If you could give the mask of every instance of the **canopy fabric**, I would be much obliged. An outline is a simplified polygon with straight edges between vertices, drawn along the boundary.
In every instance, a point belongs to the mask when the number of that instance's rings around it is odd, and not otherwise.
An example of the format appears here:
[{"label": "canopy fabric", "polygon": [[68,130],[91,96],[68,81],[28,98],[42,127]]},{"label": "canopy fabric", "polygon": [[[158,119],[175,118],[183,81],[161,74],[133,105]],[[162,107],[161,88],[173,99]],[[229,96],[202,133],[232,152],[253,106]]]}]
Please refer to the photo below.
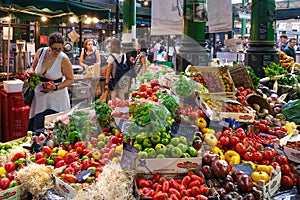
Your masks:
[{"label": "canopy fabric", "polygon": [[34,15],[35,14],[39,15],[43,14],[49,17],[53,16],[58,17],[55,15],[64,15],[68,14],[73,13],[78,16],[86,15],[90,17],[96,17],[100,19],[109,18],[110,10],[111,9],[97,7],[89,4],[71,0],[16,0],[1,0],[0,3],[3,7],[7,8],[10,6],[18,11],[23,12],[29,12]]}]

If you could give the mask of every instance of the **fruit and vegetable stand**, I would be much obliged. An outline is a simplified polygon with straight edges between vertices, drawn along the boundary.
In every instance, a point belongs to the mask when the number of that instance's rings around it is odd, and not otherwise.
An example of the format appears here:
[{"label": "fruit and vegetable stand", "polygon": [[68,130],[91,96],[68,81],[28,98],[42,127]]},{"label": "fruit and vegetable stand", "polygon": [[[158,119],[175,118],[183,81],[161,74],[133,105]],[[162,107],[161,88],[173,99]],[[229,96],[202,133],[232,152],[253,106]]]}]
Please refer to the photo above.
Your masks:
[{"label": "fruit and vegetable stand", "polygon": [[[0,189],[0,199],[123,199],[161,199],[182,200],[203,199],[269,199],[300,198],[297,194],[300,187],[299,169],[299,140],[297,127],[299,116],[298,108],[300,104],[299,99],[293,100],[296,95],[278,94],[278,87],[285,83],[281,78],[285,75],[296,77],[298,75],[272,63],[266,70],[266,79],[257,81],[250,69],[243,67],[249,77],[245,78],[248,84],[236,83],[236,74],[232,73],[235,66],[225,66],[207,67],[191,66],[184,72],[176,74],[167,67],[157,66],[138,78],[141,84],[131,90],[128,100],[113,99],[106,104],[98,100],[84,107],[80,104],[65,112],[47,116],[45,120],[45,129],[33,132],[18,141],[1,143]],[[292,85],[292,93],[297,93],[297,86]],[[299,83],[293,77],[289,83]],[[282,77],[273,78],[278,75]]]}]

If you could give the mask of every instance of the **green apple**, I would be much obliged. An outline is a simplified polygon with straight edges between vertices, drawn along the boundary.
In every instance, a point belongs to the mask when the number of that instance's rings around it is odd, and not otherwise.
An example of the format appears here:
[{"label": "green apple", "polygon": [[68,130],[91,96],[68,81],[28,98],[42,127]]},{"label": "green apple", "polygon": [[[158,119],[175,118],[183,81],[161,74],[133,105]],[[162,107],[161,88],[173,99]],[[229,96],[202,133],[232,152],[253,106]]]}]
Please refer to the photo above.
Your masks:
[{"label": "green apple", "polygon": [[182,152],[186,152],[188,150],[188,146],[186,144],[180,143],[176,146],[181,149]]},{"label": "green apple", "polygon": [[191,157],[189,153],[184,153],[179,157],[182,158],[190,158]]},{"label": "green apple", "polygon": [[178,137],[174,137],[173,139],[172,137],[170,142],[173,146],[177,146],[180,142],[180,139]]},{"label": "green apple", "polygon": [[104,141],[105,144],[107,144],[110,138],[109,136],[105,136],[103,141]]},{"label": "green apple", "polygon": [[141,151],[140,154],[141,158],[144,159],[148,158],[148,153],[144,151]]},{"label": "green apple", "polygon": [[151,139],[147,138],[145,139],[144,139],[142,144],[144,148],[151,148],[152,146]]},{"label": "green apple", "polygon": [[186,145],[188,145],[188,141],[186,137],[185,136],[181,136],[179,137],[180,143],[182,143]]},{"label": "green apple", "polygon": [[171,158],[172,156],[172,151],[174,150],[174,146],[172,144],[168,144],[167,146],[166,144],[167,152],[167,156],[168,154]]},{"label": "green apple", "polygon": [[193,157],[197,157],[198,153],[196,149],[193,147],[189,147],[188,149],[188,153]]},{"label": "green apple", "polygon": [[97,148],[100,149],[102,149],[105,145],[104,141],[99,141],[97,144]]},{"label": "green apple", "polygon": [[172,157],[177,158],[179,158],[182,154],[182,152],[180,148],[176,147],[175,146],[172,152],[171,151]]},{"label": "green apple", "polygon": [[163,154],[159,154],[155,157],[158,158],[165,158],[165,155]]},{"label": "green apple", "polygon": [[171,135],[170,134],[166,132],[162,132],[161,134],[161,138],[164,138],[171,139]]},{"label": "green apple", "polygon": [[152,136],[151,139],[152,144],[156,145],[157,144],[161,141],[161,137],[157,134],[156,134]]},{"label": "green apple", "polygon": [[142,144],[144,139],[146,138],[142,133],[140,134],[138,134],[135,139],[139,144]]},{"label": "green apple", "polygon": [[161,143],[165,145],[169,144],[169,139],[167,138],[162,138],[161,141]]},{"label": "green apple", "polygon": [[137,143],[133,145],[134,147],[140,151],[142,151],[142,145]]},{"label": "green apple", "polygon": [[166,154],[167,150],[167,147],[164,145],[160,143],[161,144],[157,144],[155,147],[155,150],[157,154]]},{"label": "green apple", "polygon": [[155,149],[151,148],[147,148],[146,152],[147,152],[149,158],[154,158],[156,154],[156,153]]}]

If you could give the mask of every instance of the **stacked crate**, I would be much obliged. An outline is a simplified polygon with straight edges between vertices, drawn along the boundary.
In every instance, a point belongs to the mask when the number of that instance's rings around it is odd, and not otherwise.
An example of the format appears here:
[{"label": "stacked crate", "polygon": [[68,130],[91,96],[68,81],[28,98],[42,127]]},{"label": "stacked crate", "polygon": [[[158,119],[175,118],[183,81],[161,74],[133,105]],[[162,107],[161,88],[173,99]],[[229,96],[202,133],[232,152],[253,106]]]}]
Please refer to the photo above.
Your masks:
[{"label": "stacked crate", "polygon": [[23,97],[21,92],[12,93],[8,93],[4,90],[0,90],[0,116],[0,130],[1,142],[5,142],[17,139],[26,136],[27,122],[28,124],[29,117],[30,107],[25,105],[23,101]]}]

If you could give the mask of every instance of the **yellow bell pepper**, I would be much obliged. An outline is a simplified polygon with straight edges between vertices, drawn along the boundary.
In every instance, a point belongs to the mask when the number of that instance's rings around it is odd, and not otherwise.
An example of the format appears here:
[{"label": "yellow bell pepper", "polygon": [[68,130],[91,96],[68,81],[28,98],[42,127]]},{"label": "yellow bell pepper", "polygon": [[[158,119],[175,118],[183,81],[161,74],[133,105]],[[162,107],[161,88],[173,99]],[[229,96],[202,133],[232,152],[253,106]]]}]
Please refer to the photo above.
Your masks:
[{"label": "yellow bell pepper", "polygon": [[212,152],[215,154],[218,154],[221,160],[225,160],[225,157],[222,150],[219,148],[215,146],[215,147],[212,148]]},{"label": "yellow bell pepper", "polygon": [[261,172],[265,172],[269,174],[269,176],[272,172],[274,168],[270,165],[256,165],[256,167],[255,171]]},{"label": "yellow bell pepper", "polygon": [[257,183],[262,180],[266,182],[265,183],[266,185],[269,181],[270,177],[268,173],[263,171],[259,171],[261,172],[253,172],[251,175],[253,181]]},{"label": "yellow bell pepper", "polygon": [[225,159],[230,165],[235,164],[240,164],[241,160],[239,153],[236,153],[238,152],[231,150],[227,150],[229,151],[226,151],[224,155],[225,157]]}]

